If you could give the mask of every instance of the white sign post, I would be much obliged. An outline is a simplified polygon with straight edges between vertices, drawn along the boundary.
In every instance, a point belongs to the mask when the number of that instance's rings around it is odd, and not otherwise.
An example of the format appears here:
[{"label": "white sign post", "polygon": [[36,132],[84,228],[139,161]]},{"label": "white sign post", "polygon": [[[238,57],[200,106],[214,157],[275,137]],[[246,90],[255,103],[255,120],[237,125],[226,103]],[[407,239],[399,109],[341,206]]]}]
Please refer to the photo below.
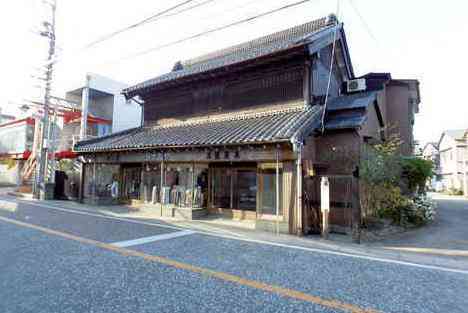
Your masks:
[{"label": "white sign post", "polygon": [[329,232],[329,216],[330,206],[329,185],[329,181],[328,177],[322,177],[321,180],[321,201],[322,223],[322,236],[327,239]]}]

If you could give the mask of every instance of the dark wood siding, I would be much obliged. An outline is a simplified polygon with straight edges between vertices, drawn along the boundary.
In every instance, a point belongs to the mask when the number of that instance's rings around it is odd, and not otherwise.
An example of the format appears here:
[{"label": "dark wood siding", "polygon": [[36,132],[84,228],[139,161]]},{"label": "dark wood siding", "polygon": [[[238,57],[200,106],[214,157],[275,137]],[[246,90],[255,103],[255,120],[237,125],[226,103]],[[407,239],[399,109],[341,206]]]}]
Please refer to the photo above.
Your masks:
[{"label": "dark wood siding", "polygon": [[246,108],[284,103],[290,101],[303,99],[304,59],[300,57],[286,61],[281,61],[271,64],[254,67],[218,78],[208,79],[156,92],[144,96],[145,104],[144,108],[145,124],[151,124],[160,119],[174,118],[181,119],[191,116],[203,115],[216,112],[236,110]]}]

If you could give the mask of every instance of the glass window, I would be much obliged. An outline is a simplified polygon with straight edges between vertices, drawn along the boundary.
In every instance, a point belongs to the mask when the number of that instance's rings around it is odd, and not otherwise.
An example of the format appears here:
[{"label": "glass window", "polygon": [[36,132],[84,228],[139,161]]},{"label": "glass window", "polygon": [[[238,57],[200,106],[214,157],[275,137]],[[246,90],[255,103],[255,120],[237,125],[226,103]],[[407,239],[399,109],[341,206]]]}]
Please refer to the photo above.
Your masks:
[{"label": "glass window", "polygon": [[161,172],[159,163],[149,163],[145,164],[143,168],[142,179],[143,190],[142,199],[147,202],[153,202],[153,190],[155,187],[155,192],[154,194],[155,198],[154,200],[156,203],[160,201]]},{"label": "glass window", "polygon": [[213,206],[217,208],[231,208],[231,200],[230,195],[231,197],[232,170],[224,168],[213,168],[212,171],[213,176],[212,177],[212,183],[211,181],[213,196]]},{"label": "glass window", "polygon": [[[265,214],[276,215],[277,196],[276,195],[276,169],[272,168],[270,169],[265,169],[261,170],[261,203],[260,210],[261,214]],[[280,198],[279,215],[282,215],[281,197],[282,193],[282,171],[280,168],[278,181],[280,193],[279,191]]]},{"label": "glass window", "polygon": [[251,210],[256,211],[257,180],[257,175],[256,170],[243,170],[237,170],[237,177],[236,177],[233,195],[236,202],[235,208],[243,210]]},{"label": "glass window", "polygon": [[257,183],[257,175],[256,168],[251,169],[245,168],[229,168],[212,168],[212,179],[211,183],[212,187],[212,203],[215,208],[225,208],[256,211]]},{"label": "glass window", "polygon": [[170,164],[166,166],[165,177],[165,193],[166,193],[164,201],[177,206],[182,207],[191,207],[192,205],[194,177],[193,176],[193,168],[192,164]]},{"label": "glass window", "polygon": [[108,198],[112,197],[111,188],[114,182],[118,185],[120,170],[120,166],[113,164],[85,164],[85,170],[84,185],[83,196],[86,198],[91,198],[95,197],[104,198]]},{"label": "glass window", "polygon": [[99,137],[107,135],[111,133],[111,125],[105,124],[97,124],[97,136]]},{"label": "glass window", "polygon": [[123,181],[122,198],[128,200],[132,199],[133,200],[140,200],[141,187],[142,167],[138,166],[123,167]]},{"label": "glass window", "polygon": [[194,180],[195,185],[193,197],[193,206],[199,208],[203,207],[207,207],[208,185],[208,167],[195,167]]}]

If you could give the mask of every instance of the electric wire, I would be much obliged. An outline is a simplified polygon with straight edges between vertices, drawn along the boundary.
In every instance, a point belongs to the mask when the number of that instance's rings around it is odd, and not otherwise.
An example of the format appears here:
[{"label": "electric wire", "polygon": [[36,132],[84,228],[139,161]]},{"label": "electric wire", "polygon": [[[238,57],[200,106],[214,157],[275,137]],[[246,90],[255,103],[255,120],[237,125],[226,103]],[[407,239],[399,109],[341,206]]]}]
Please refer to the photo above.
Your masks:
[{"label": "electric wire", "polygon": [[223,30],[245,23],[250,22],[259,18],[276,13],[280,11],[284,10],[301,5],[308,2],[313,0],[300,0],[302,1],[295,2],[263,13],[230,23],[225,25],[220,26],[210,29],[204,31],[193,35],[164,44],[160,45],[132,54],[126,56],[113,61],[109,64],[117,63],[126,60],[135,58],[175,45],[207,35],[216,32]]},{"label": "electric wire", "polygon": [[331,78],[333,73],[333,67],[335,54],[336,42],[337,28],[338,30],[339,23],[338,19],[340,6],[339,7],[340,1],[341,0],[337,0],[336,15],[336,23],[334,31],[333,40],[332,50],[330,63],[329,72],[326,91],[325,98],[321,120],[321,130],[322,134],[324,133],[325,129],[325,123],[327,104],[328,101],[331,82]]}]

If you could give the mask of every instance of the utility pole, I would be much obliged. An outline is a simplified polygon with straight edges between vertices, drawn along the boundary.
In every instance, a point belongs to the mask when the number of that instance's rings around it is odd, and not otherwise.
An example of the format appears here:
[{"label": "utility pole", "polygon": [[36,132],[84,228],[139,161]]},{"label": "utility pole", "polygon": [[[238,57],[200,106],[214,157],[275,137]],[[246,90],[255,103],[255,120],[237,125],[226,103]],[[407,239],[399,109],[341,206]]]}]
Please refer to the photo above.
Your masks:
[{"label": "utility pole", "polygon": [[46,71],[44,94],[44,101],[42,123],[39,145],[40,152],[38,162],[36,166],[37,174],[35,178],[35,191],[34,198],[40,198],[42,188],[45,196],[45,187],[47,172],[47,167],[48,147],[49,143],[45,140],[48,133],[48,128],[50,127],[49,118],[49,108],[50,96],[53,73],[55,50],[56,39],[55,34],[55,22],[56,0],[48,0],[50,1],[43,0],[44,4],[50,6],[51,14],[50,21],[43,21],[44,30],[40,32],[40,35],[49,39],[49,46]]}]

